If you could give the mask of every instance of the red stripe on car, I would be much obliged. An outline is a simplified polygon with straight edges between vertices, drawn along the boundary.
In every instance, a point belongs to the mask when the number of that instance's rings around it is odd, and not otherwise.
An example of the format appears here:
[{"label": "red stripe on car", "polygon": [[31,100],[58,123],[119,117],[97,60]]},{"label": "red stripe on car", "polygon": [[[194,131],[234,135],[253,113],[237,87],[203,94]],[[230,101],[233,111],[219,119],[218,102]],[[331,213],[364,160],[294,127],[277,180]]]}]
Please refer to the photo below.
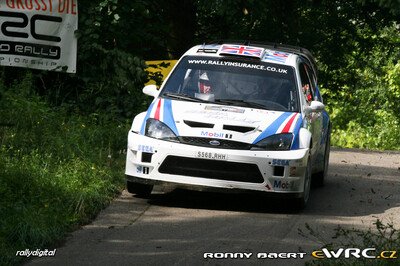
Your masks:
[{"label": "red stripe on car", "polygon": [[292,115],[292,116],[282,130],[281,134],[282,133],[288,133],[291,126],[293,122],[297,115],[298,114],[296,114]]},{"label": "red stripe on car", "polygon": [[161,99],[159,99],[156,109],[154,117],[154,119],[159,120],[161,119],[159,119],[160,117],[161,101]]}]

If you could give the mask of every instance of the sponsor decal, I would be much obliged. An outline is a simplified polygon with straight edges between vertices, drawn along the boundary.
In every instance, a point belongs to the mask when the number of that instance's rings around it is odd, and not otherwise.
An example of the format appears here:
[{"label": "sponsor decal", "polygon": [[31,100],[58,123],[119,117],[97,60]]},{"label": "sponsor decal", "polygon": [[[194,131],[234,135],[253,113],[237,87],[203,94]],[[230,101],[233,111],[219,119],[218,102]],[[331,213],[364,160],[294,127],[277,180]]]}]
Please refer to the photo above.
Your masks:
[{"label": "sponsor decal", "polygon": [[289,160],[273,159],[272,161],[272,165],[275,166],[288,166],[289,164]]},{"label": "sponsor decal", "polygon": [[[230,115],[227,111],[221,110],[215,110],[215,112],[205,112],[202,110],[188,110],[184,112],[186,114],[199,115],[206,119],[224,120],[228,120],[231,122],[238,122],[250,124],[259,123],[262,121],[259,117],[259,116],[252,115],[246,116],[248,115]],[[273,114],[275,113],[271,112],[269,113]]]},{"label": "sponsor decal", "polygon": [[201,131],[201,135],[200,133],[201,136],[210,137],[220,138],[224,138],[224,133],[212,132],[205,131]]},{"label": "sponsor decal", "polygon": [[274,180],[273,187],[276,188],[281,189],[288,190],[292,188],[292,182],[288,181],[276,180]]},{"label": "sponsor decal", "polygon": [[230,67],[234,67],[247,68],[259,70],[264,71],[273,72],[281,74],[288,74],[288,69],[281,68],[273,66],[269,66],[258,64],[251,63],[237,62],[218,60],[209,60],[199,59],[193,60],[195,59],[191,60],[188,60],[188,63],[191,64],[212,65],[225,66]]},{"label": "sponsor decal", "polygon": [[274,61],[276,62],[285,63],[290,54],[288,53],[276,51],[266,50],[266,52],[263,59],[266,60]]},{"label": "sponsor decal", "polygon": [[154,149],[155,150],[153,146],[143,145],[138,145],[138,149],[137,150],[142,152],[153,153],[154,153]]},{"label": "sponsor decal", "polygon": [[255,57],[260,59],[265,49],[256,47],[239,45],[222,45],[219,53],[222,54],[237,55]]},{"label": "sponsor decal", "polygon": [[70,73],[76,73],[76,68],[77,40],[75,33],[78,27],[78,5],[77,0],[60,1],[52,0],[31,1],[11,0],[1,1],[0,8],[0,65],[7,66],[23,67],[46,70],[64,71]]},{"label": "sponsor decal", "polygon": [[201,131],[200,135],[204,137],[217,138],[221,138],[232,139],[233,135],[231,134],[225,134],[221,132],[213,132],[205,131]]},{"label": "sponsor decal", "polygon": [[232,107],[220,106],[207,106],[206,105],[205,110],[217,111],[228,112],[240,113],[244,113],[245,111],[244,109]]},{"label": "sponsor decal", "polygon": [[136,167],[136,172],[139,173],[145,174],[149,174],[149,167],[141,166],[140,165]]}]

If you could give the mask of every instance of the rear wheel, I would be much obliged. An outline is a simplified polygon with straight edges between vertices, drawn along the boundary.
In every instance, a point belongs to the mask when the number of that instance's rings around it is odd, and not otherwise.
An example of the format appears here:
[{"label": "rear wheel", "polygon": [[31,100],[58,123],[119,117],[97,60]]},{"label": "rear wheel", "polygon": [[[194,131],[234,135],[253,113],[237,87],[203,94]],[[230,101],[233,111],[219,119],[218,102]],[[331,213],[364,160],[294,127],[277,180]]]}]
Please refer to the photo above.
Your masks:
[{"label": "rear wheel", "polygon": [[135,194],[141,197],[146,197],[150,196],[151,193],[153,188],[153,185],[144,184],[128,181],[127,181],[126,185],[128,193]]}]

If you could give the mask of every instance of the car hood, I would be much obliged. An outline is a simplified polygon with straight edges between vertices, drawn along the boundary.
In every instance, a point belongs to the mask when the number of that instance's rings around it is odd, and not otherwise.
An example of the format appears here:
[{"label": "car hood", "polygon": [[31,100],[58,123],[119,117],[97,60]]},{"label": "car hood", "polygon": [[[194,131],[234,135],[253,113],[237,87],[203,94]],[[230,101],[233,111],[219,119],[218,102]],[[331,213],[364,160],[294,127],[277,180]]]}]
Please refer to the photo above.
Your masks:
[{"label": "car hood", "polygon": [[205,103],[201,103],[158,98],[153,101],[148,110],[142,126],[141,134],[144,134],[145,124],[148,118],[153,118],[164,122],[178,137],[194,137],[216,139],[222,139],[253,144],[271,135],[283,133],[292,133],[296,136],[302,124],[302,118],[300,113],[294,112],[285,112],[265,110],[261,109]]}]

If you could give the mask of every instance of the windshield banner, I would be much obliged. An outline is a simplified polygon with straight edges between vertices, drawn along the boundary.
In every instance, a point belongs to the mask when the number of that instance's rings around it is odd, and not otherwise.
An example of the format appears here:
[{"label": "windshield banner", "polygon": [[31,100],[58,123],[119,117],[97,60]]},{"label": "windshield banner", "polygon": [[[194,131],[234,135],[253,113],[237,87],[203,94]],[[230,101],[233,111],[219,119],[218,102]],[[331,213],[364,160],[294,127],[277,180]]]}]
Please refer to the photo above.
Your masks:
[{"label": "windshield banner", "polygon": [[15,0],[0,0],[0,65],[31,68],[44,70],[61,71],[72,73],[76,73],[77,39],[74,34],[78,27],[78,5],[77,0],[27,0],[23,1]]},{"label": "windshield banner", "polygon": [[282,74],[288,74],[288,70],[287,69],[279,68],[272,66],[267,66],[259,64],[248,63],[240,62],[223,61],[215,60],[203,60],[193,59],[188,61],[189,64],[212,65],[219,66],[236,67],[243,68],[254,69],[258,70],[274,72]]}]

